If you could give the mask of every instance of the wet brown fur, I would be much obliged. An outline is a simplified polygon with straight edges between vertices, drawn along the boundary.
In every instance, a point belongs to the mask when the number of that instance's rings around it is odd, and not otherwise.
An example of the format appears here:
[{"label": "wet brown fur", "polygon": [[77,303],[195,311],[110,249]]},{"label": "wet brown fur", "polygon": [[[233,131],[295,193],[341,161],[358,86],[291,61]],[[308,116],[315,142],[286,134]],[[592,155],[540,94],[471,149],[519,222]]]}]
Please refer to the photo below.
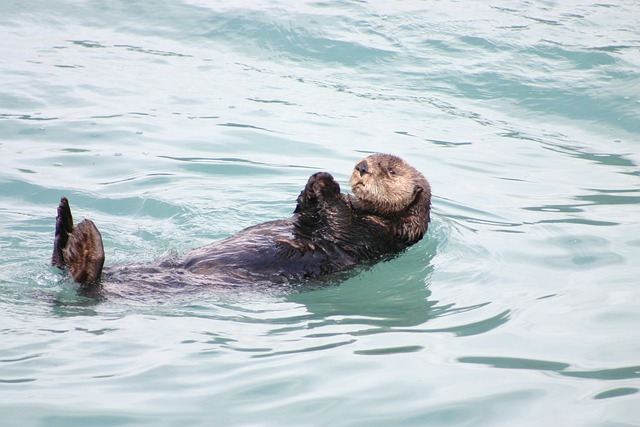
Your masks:
[{"label": "wet brown fur", "polygon": [[[255,225],[227,238],[188,252],[179,261],[152,265],[112,267],[103,281],[130,281],[140,283],[141,278],[162,286],[171,277],[178,281],[189,281],[200,284],[297,283],[319,278],[350,269],[362,262],[374,260],[396,253],[417,242],[425,235],[430,218],[430,187],[425,177],[399,157],[386,154],[373,154],[357,162],[350,179],[352,195],[342,194],[339,185],[328,172],[320,172],[312,175],[297,199],[297,205],[291,218]],[[58,208],[52,265],[68,270],[72,278],[86,289],[100,289],[104,257],[101,235],[93,223],[87,219],[74,227],[67,199],[63,197]]]},{"label": "wet brown fur", "polygon": [[71,211],[66,197],[62,197],[58,208],[53,255],[51,265],[61,268],[67,268],[71,276],[75,281],[88,287],[97,286],[100,280],[105,258],[101,234],[92,221],[85,219],[74,227]]}]

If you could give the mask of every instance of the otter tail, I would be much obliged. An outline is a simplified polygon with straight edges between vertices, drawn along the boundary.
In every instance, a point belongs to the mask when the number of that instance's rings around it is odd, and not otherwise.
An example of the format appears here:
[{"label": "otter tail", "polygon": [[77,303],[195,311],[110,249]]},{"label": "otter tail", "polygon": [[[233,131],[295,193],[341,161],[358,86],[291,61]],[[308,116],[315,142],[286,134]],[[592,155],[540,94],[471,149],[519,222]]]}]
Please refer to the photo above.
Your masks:
[{"label": "otter tail", "polygon": [[101,234],[92,221],[85,219],[74,227],[72,215],[67,198],[62,196],[57,212],[55,238],[51,264],[62,269],[67,269],[73,279],[87,289],[98,289],[105,258]]}]

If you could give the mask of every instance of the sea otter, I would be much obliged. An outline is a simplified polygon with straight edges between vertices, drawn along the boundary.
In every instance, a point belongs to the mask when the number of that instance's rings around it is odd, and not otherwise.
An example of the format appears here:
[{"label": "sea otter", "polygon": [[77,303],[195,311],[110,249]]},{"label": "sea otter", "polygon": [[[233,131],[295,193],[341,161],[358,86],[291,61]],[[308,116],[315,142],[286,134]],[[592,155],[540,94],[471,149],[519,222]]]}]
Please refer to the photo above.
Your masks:
[{"label": "sea otter", "polygon": [[361,263],[376,260],[399,252],[420,240],[426,232],[430,218],[430,185],[423,175],[399,157],[388,154],[374,154],[357,161],[350,178],[351,195],[341,193],[339,185],[328,172],[318,172],[311,176],[299,196],[292,216],[287,219],[271,221],[249,227],[229,237],[206,246],[186,252],[180,259],[165,260],[154,263],[106,267],[103,275],[104,253],[101,235],[93,222],[87,219],[74,226],[68,200],[63,196],[58,207],[52,265],[68,271],[71,277],[80,284],[80,291],[84,293],[98,292],[110,282],[128,283],[135,286],[151,285],[155,286],[191,283],[219,285],[229,285],[253,283],[296,284],[322,278],[351,269]]}]

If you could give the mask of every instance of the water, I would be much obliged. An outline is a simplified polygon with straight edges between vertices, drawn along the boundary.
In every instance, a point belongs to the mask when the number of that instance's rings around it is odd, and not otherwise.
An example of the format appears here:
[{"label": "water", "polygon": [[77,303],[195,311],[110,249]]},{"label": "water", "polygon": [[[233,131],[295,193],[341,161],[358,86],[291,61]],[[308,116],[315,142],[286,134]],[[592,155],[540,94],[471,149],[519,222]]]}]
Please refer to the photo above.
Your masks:
[{"label": "water", "polygon": [[[0,420],[7,426],[260,425],[409,426],[640,426],[640,291],[637,284],[640,271],[640,7],[635,0],[568,2],[295,2],[98,2],[78,1],[0,3]],[[435,193],[433,219],[427,238],[397,258],[365,270],[335,286],[298,292],[271,290],[214,290],[196,294],[142,295],[97,302],[78,297],[73,286],[49,266],[56,203],[62,195],[69,197],[76,218],[91,217],[102,231],[109,263],[148,260],[201,245],[256,223],[288,216],[308,176],[318,170],[330,170],[343,186],[356,159],[375,151],[392,152],[407,159],[430,179]]]}]

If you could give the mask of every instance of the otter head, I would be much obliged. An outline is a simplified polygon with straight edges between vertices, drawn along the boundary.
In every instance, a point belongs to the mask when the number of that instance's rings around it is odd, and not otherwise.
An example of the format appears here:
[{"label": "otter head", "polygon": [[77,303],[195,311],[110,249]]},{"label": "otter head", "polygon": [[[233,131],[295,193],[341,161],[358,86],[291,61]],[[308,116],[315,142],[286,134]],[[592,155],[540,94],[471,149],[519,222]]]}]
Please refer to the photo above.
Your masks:
[{"label": "otter head", "polygon": [[400,213],[409,207],[423,191],[427,198],[430,198],[430,187],[423,175],[399,157],[387,154],[381,154],[377,153],[364,158],[356,163],[350,179],[351,190],[364,209],[378,214],[385,215]]}]

